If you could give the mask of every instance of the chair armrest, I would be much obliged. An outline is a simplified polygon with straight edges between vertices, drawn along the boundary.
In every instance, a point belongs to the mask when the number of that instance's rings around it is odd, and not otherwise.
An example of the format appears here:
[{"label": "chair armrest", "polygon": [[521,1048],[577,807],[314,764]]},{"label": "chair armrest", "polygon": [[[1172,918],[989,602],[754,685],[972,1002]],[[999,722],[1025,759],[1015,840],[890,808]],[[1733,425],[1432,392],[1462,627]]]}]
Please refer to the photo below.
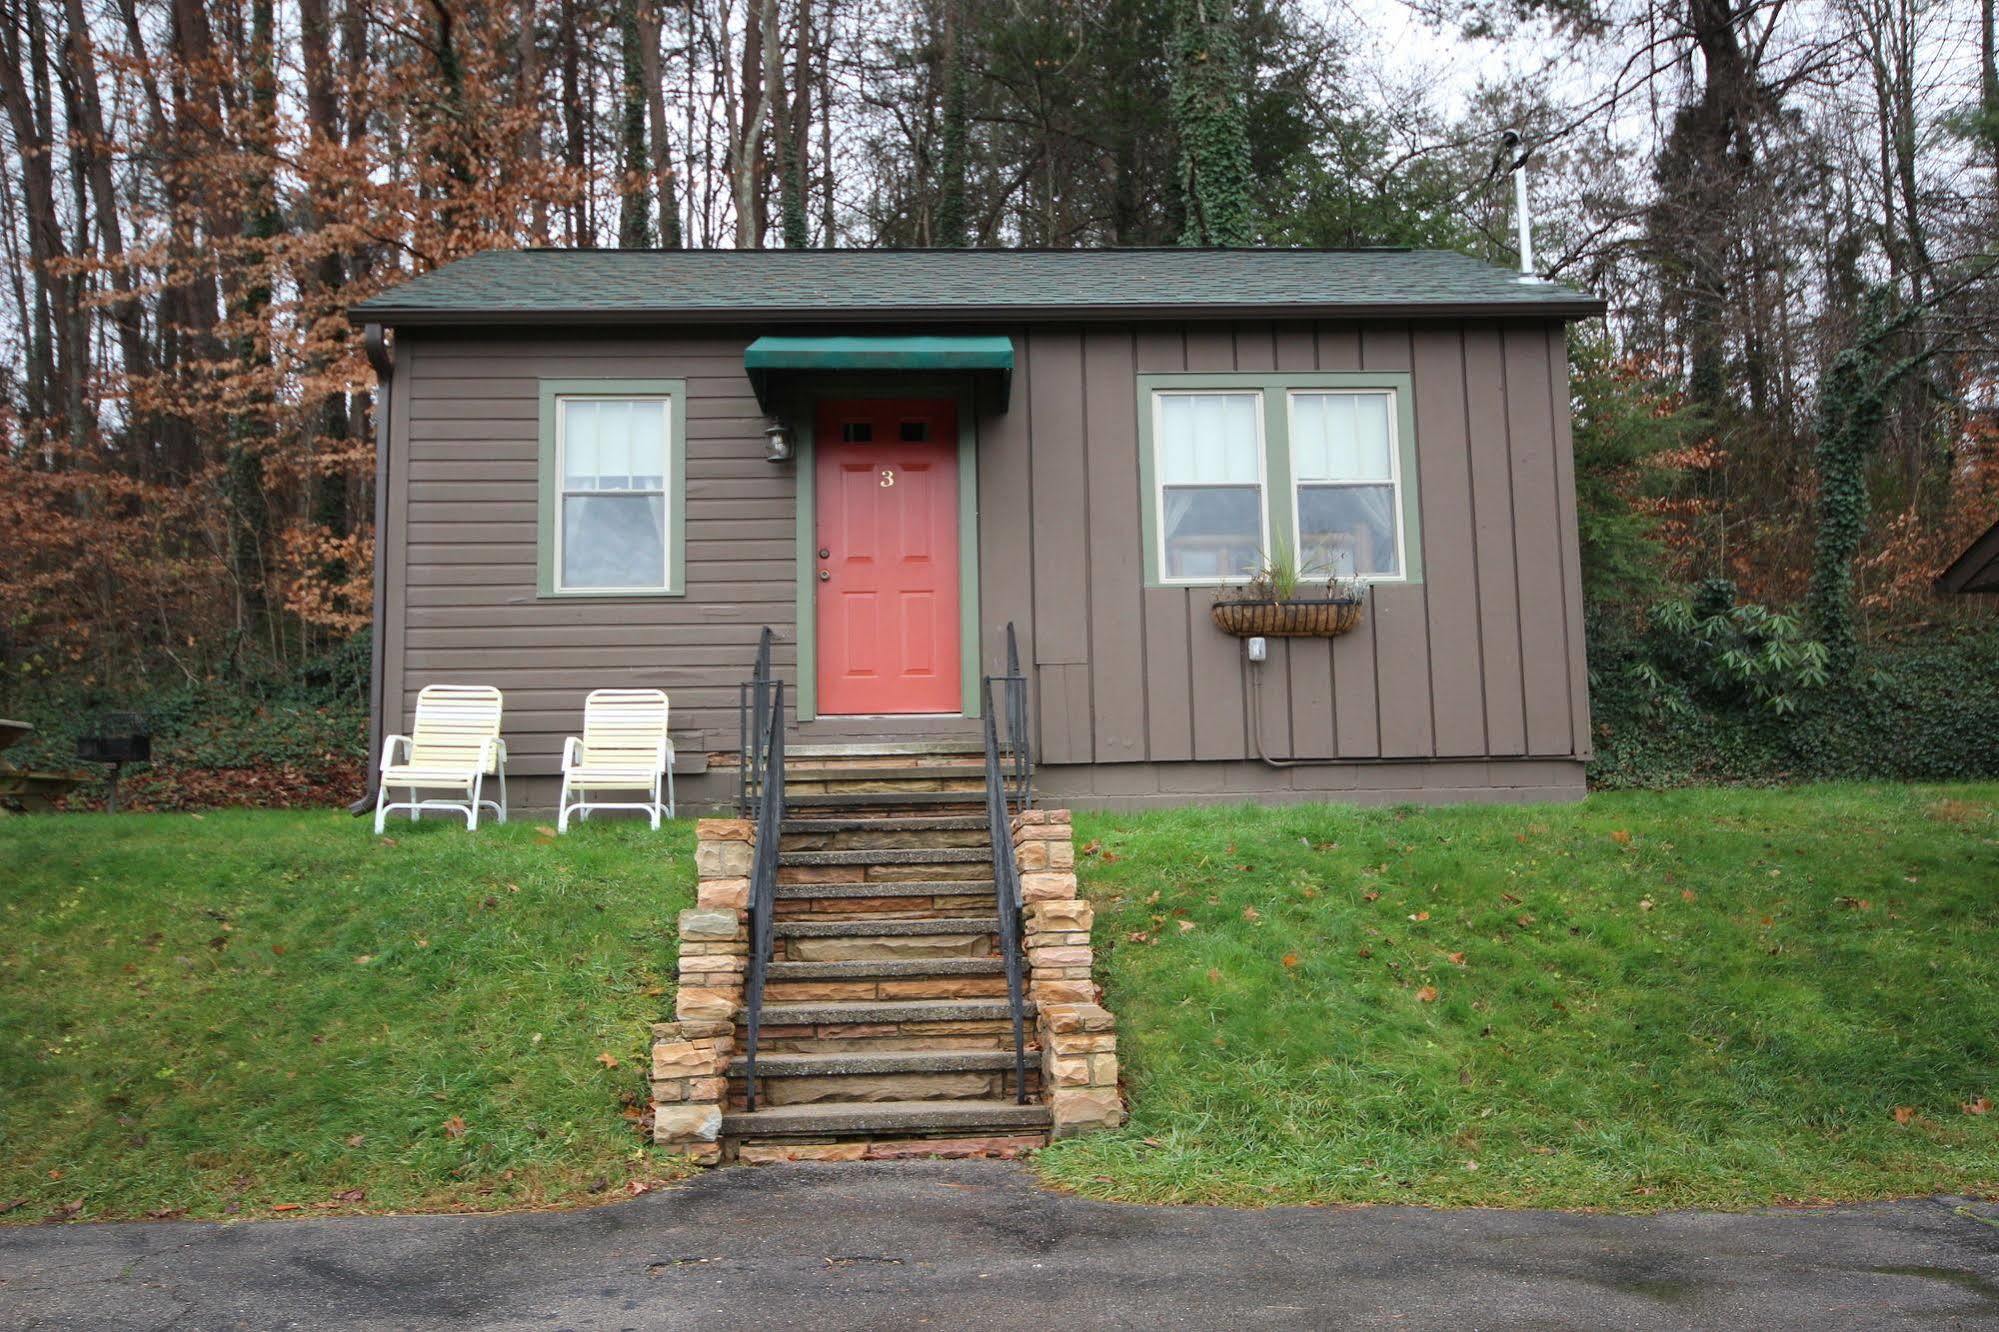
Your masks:
[{"label": "chair armrest", "polygon": [[491,771],[503,766],[507,756],[504,740],[497,737],[492,737],[483,742],[481,754],[481,769]]},{"label": "chair armrest", "polygon": [[580,758],[580,738],[575,736],[565,737],[562,754],[561,763],[562,770],[567,771],[577,766]]},{"label": "chair armrest", "polygon": [[385,737],[382,751],[378,767],[378,771],[391,765],[394,760],[394,751],[397,744],[403,744],[406,755],[412,742],[408,736],[392,734]]},{"label": "chair armrest", "polygon": [[657,748],[657,767],[659,771],[665,771],[671,764],[674,755],[674,751],[670,739],[662,738]]}]

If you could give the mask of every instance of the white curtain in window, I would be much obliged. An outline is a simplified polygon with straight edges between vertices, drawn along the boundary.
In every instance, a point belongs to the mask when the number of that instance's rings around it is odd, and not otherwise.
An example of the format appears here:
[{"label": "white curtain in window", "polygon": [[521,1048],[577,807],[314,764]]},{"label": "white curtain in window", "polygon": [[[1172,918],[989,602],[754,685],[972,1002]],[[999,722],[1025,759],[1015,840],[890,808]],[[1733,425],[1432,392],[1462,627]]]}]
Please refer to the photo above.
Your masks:
[{"label": "white curtain in window", "polygon": [[662,399],[611,399],[579,398],[560,400],[560,438],[562,459],[561,538],[558,565],[561,586],[568,589],[657,589],[666,586],[666,483],[669,452],[667,402]]}]

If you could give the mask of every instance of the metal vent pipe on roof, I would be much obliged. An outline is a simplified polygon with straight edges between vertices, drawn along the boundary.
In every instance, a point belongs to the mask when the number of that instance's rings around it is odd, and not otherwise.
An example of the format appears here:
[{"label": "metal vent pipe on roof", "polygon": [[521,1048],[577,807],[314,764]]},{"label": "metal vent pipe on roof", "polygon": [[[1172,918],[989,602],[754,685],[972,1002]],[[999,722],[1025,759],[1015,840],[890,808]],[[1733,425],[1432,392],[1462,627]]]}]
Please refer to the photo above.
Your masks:
[{"label": "metal vent pipe on roof", "polygon": [[1526,168],[1528,153],[1524,150],[1522,136],[1518,131],[1509,129],[1502,132],[1503,147],[1513,159],[1512,170],[1515,192],[1515,205],[1521,275],[1518,281],[1525,283],[1538,283],[1542,280],[1535,271],[1532,234],[1532,221],[1530,212]]}]

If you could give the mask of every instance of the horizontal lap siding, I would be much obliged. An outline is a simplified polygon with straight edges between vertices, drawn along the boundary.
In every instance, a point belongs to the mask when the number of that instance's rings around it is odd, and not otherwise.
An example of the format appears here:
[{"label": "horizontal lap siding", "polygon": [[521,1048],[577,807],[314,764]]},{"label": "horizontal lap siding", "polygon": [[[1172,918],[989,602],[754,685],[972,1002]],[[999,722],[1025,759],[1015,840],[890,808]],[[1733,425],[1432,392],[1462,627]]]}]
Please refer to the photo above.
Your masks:
[{"label": "horizontal lap siding", "polygon": [[[768,623],[781,635],[776,660],[788,679],[794,674],[795,471],[763,462],[762,417],[742,367],[743,339],[467,339],[408,334],[399,339],[390,541],[405,557],[390,568],[388,698],[401,706],[389,729],[403,729],[422,686],[444,682],[490,682],[507,695],[506,730],[516,769],[527,774],[556,771],[562,738],[579,728],[584,697],[594,687],[659,687],[672,697],[674,735],[715,747],[734,744],[737,682],[749,672],[760,630]],[[686,595],[678,598],[542,600],[537,595],[539,380],[544,379],[684,379],[688,384],[685,523]]]},{"label": "horizontal lap siding", "polygon": [[[1564,757],[1588,748],[1563,330],[1558,323],[1147,324],[1123,329],[1031,329],[1016,333],[1024,364],[1006,426],[982,434],[982,557],[1014,572],[985,571],[989,627],[1013,618],[1032,643],[1041,757],[1054,764],[1254,760],[1259,732],[1270,756],[1356,760],[1439,760],[1501,755]],[[1209,589],[1143,588],[1135,374],[1188,371],[1394,370],[1411,373],[1416,434],[1416,496],[1421,528],[1422,581],[1376,586],[1360,628],[1341,639],[1274,640],[1259,681],[1245,673],[1240,644],[1212,627]],[[1031,532],[1009,530],[1008,516],[1030,514]]]}]

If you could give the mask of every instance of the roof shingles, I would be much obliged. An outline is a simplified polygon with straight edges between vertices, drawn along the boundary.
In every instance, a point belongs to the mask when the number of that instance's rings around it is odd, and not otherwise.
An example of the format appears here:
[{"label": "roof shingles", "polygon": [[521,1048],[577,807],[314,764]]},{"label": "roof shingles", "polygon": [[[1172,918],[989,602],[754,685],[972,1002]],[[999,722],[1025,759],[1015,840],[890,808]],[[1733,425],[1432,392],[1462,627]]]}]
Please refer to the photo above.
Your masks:
[{"label": "roof shingles", "polygon": [[1558,283],[1522,283],[1516,273],[1451,252],[1418,250],[1224,250],[1164,248],[1139,250],[844,250],[788,251],[492,250],[460,259],[359,303],[349,313],[356,322],[395,324],[507,321],[591,323],[663,318],[828,320],[892,318],[1116,317],[1121,314],[1507,313],[1573,318],[1601,312],[1601,302]]}]

